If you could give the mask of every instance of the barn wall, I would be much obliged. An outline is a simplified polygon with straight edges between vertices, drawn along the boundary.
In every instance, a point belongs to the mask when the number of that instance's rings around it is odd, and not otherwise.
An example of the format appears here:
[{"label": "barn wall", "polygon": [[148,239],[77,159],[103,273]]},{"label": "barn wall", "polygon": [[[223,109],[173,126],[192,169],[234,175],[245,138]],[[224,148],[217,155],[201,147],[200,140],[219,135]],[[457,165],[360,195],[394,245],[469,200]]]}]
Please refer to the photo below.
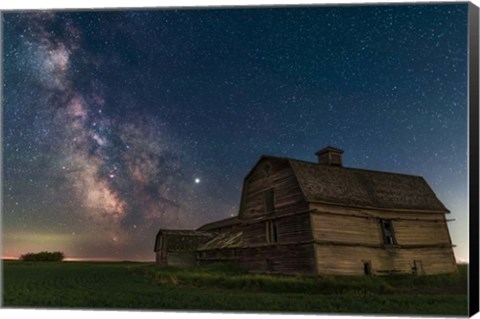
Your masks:
[{"label": "barn wall", "polygon": [[261,221],[253,223],[248,223],[242,226],[243,234],[243,240],[244,246],[263,244],[267,242],[266,231],[266,221],[274,219],[276,224],[278,240],[279,243],[291,243],[307,241],[311,241],[313,238],[311,233],[310,218],[309,213],[302,213],[302,214],[271,218]]},{"label": "barn wall", "polygon": [[[349,275],[364,275],[364,261],[370,261],[373,273],[380,274],[391,272],[412,273],[412,268],[415,260],[419,261],[423,269],[423,274],[432,274],[453,272],[457,269],[447,225],[444,214],[440,213],[414,212],[399,212],[346,208],[314,204],[310,207],[314,211],[311,215],[312,230],[315,242],[315,249],[317,261],[317,269],[319,274]],[[380,219],[387,219],[391,221],[396,242],[394,246],[384,245]]]},{"label": "barn wall", "polygon": [[394,211],[374,209],[358,208],[353,208],[347,207],[337,206],[333,204],[329,204],[315,203],[309,203],[309,210],[315,211],[319,213],[323,212],[341,214],[349,216],[350,215],[378,218],[398,219],[405,218],[414,219],[418,218],[424,220],[445,220],[445,214],[440,212],[434,213],[436,212],[408,211]]},{"label": "barn wall", "polygon": [[181,267],[192,267],[196,265],[197,264],[196,262],[195,251],[177,251],[175,252],[168,252],[167,255],[167,260],[168,266]]},{"label": "barn wall", "polygon": [[407,221],[397,220],[393,222],[396,239],[399,244],[439,244],[437,243],[450,244],[450,239],[447,228],[444,222],[415,221]]},{"label": "barn wall", "polygon": [[373,274],[386,274],[391,272],[400,273],[413,273],[412,268],[415,260],[421,261],[423,268],[423,274],[432,274],[447,273],[457,271],[457,268],[451,248],[429,248],[407,249],[394,248],[386,249],[379,248],[357,247],[315,244],[315,248],[317,259],[317,268],[318,274],[337,275],[364,275],[364,261],[370,261]]},{"label": "barn wall", "polygon": [[251,248],[245,248],[238,251],[239,260],[238,263],[241,268],[251,271],[262,272],[268,272],[290,274],[297,274],[301,273],[306,274],[315,274],[315,258],[313,244],[298,244],[274,245]]},{"label": "barn wall", "polygon": [[162,251],[157,251],[156,254],[156,264],[159,266],[167,266],[167,256],[166,252]]},{"label": "barn wall", "polygon": [[[305,201],[297,180],[292,170],[287,161],[263,160],[256,166],[244,184],[241,208],[239,214],[240,217],[246,219],[273,213],[266,211],[265,198],[265,193],[272,188],[274,192],[275,212],[292,212],[306,210],[308,205]],[[270,166],[269,173],[265,173],[266,164]]]},{"label": "barn wall", "polygon": [[350,217],[339,215],[312,214],[312,225],[313,235],[316,240],[347,243],[352,243],[373,244],[377,245],[381,244],[383,240],[379,221],[377,219],[373,219]]},{"label": "barn wall", "polygon": [[397,245],[420,245],[451,244],[447,223],[444,214],[438,213],[404,212],[387,212],[375,210],[355,209],[349,209],[338,207],[327,207],[320,205],[312,205],[311,209],[315,211],[312,215],[312,231],[316,240],[331,241],[346,243],[373,244],[383,244],[382,230],[380,224],[380,219],[386,219],[391,220]]},{"label": "barn wall", "polygon": [[219,263],[229,263],[238,264],[239,254],[239,248],[226,248],[222,249],[216,249],[200,251],[196,253],[197,259],[198,264],[201,265]]}]

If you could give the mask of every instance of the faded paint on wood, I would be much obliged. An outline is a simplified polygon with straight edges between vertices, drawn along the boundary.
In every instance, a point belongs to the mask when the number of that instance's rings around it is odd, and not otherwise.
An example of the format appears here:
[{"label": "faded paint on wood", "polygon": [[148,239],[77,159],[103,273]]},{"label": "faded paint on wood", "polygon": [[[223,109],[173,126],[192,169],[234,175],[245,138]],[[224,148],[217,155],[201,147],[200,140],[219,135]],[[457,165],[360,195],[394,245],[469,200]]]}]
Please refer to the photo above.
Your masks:
[{"label": "faded paint on wood", "polygon": [[[253,170],[245,181],[242,196],[242,200],[239,217],[245,219],[252,218],[268,214],[274,214],[280,212],[297,211],[306,210],[307,206],[297,180],[292,170],[287,161],[269,161],[264,158]],[[269,190],[273,190],[274,204],[274,211],[267,211],[266,199],[266,195]]]},{"label": "faded paint on wood", "polygon": [[450,240],[448,232],[445,226],[445,222],[434,222],[436,223],[421,221],[403,221],[399,220],[393,222],[396,237],[398,244],[450,244]]},{"label": "faded paint on wood", "polygon": [[[380,219],[366,219],[339,215],[317,214],[312,214],[312,228],[315,240],[338,242],[378,245],[383,244],[383,240]],[[444,222],[439,222],[407,220],[391,220],[394,236],[398,245],[423,245],[450,244],[450,238]]]},{"label": "faded paint on wood", "polygon": [[378,248],[354,247],[331,245],[325,245],[315,244],[315,250],[317,258],[317,268],[318,274],[339,275],[364,275],[364,262],[369,261],[371,264],[372,273],[377,275],[392,273],[408,273],[412,274],[415,260],[422,262],[423,270],[423,274],[436,274],[453,272],[458,271],[451,248],[432,248],[402,249],[392,248],[388,249]]},{"label": "faded paint on wood", "polygon": [[387,219],[411,219],[434,220],[444,220],[444,213],[432,212],[416,211],[412,210],[406,211],[398,211],[375,209],[357,208],[345,207],[336,205],[332,205],[317,203],[309,203],[309,210],[316,212],[336,213],[346,215],[354,215],[360,217],[389,218]]},{"label": "faded paint on wood", "polygon": [[[381,229],[380,220],[385,219],[391,220],[394,236],[398,245],[420,245],[451,244],[448,230],[444,216],[412,212],[404,213],[381,213],[377,211],[354,210],[350,209],[334,208],[330,207],[328,210],[323,207],[316,206],[315,212],[312,215],[312,230],[316,240],[346,242],[355,242],[361,244],[383,244],[382,227]],[[358,216],[365,217],[360,219]]]},{"label": "faded paint on wood", "polygon": [[156,256],[156,264],[159,266],[166,266],[185,267],[189,267],[196,265],[195,251],[175,251],[171,252],[161,251],[157,251]]},{"label": "faded paint on wood", "polygon": [[383,242],[380,225],[378,220],[351,217],[338,215],[312,214],[312,229],[315,240],[352,243],[369,244],[382,244]]},{"label": "faded paint on wood", "polygon": [[253,248],[244,248],[238,251],[239,257],[238,263],[241,268],[252,271],[277,273],[292,274],[297,274],[301,273],[306,274],[315,274],[315,258],[313,244],[291,244],[289,245],[275,245]]},{"label": "faded paint on wood", "polygon": [[[293,243],[312,240],[313,239],[311,230],[309,213],[304,213],[297,215],[290,215],[288,216],[275,218],[277,237],[278,243]],[[263,243],[267,243],[266,221],[261,221],[256,223],[247,224],[242,227],[243,231],[243,245],[246,247]]]}]

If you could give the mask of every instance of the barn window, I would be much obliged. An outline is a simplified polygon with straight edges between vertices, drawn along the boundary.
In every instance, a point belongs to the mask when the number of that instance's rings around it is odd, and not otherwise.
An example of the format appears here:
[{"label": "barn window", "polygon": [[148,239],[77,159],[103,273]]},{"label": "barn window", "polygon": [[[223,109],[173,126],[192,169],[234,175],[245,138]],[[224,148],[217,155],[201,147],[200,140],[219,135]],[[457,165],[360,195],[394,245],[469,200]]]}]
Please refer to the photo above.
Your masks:
[{"label": "barn window", "polygon": [[367,260],[369,261],[363,261],[364,270],[364,274],[367,275],[371,275],[372,273],[371,261]]},{"label": "barn window", "polygon": [[274,243],[278,242],[277,229],[276,221],[274,220],[270,220],[266,222],[266,239],[268,243]]},{"label": "barn window", "polygon": [[275,197],[274,190],[272,189],[270,189],[266,191],[264,195],[265,196],[264,201],[265,199],[265,212],[269,213],[274,211],[275,203]]},{"label": "barn window", "polygon": [[392,222],[389,220],[381,220],[381,222],[383,237],[384,244],[388,245],[392,245],[396,244]]}]

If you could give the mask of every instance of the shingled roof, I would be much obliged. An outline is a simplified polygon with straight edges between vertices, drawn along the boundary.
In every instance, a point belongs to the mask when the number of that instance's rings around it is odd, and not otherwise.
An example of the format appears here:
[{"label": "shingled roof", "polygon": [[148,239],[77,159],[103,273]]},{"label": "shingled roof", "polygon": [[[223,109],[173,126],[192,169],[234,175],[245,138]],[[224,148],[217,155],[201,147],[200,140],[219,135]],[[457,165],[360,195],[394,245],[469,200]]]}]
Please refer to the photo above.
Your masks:
[{"label": "shingled roof", "polygon": [[231,231],[227,232],[220,234],[197,249],[198,251],[218,249],[233,248],[237,248],[242,247],[243,241],[243,232],[239,231]]},{"label": "shingled roof", "polygon": [[303,193],[308,201],[313,201],[372,208],[419,210],[448,212],[447,208],[441,203],[423,177],[417,176],[384,172],[324,165],[288,159],[290,164],[298,180]]},{"label": "shingled roof", "polygon": [[237,216],[233,217],[232,217],[213,222],[206,224],[203,225],[196,230],[200,231],[210,231],[215,230],[221,228],[233,226],[239,223],[239,220]]},{"label": "shingled roof", "polygon": [[209,240],[215,236],[215,234],[209,232],[194,230],[180,230],[160,229],[156,235],[154,247],[154,251],[158,251],[162,248],[159,247],[160,240],[159,240],[161,236],[167,238],[168,245],[170,250],[178,250],[195,249],[201,244]]},{"label": "shingled roof", "polygon": [[[307,201],[354,207],[380,209],[425,211],[446,213],[450,212],[436,196],[423,177],[419,176],[336,166],[326,165],[294,159],[263,155],[254,167],[264,160],[271,160],[289,162]],[[254,171],[253,167],[246,179]]]}]

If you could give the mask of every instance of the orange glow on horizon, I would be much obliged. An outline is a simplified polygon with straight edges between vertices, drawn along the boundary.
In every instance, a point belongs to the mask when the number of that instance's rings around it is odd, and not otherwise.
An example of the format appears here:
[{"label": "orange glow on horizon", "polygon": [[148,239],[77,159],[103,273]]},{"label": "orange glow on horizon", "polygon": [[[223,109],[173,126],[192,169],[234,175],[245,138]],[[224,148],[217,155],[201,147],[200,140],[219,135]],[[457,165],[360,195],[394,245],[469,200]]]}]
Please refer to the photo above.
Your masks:
[{"label": "orange glow on horizon", "polygon": [[[154,260],[131,259],[127,259],[101,258],[94,258],[74,257],[67,257],[62,261],[82,261],[89,262],[87,261],[98,262],[154,262]],[[2,260],[19,260],[20,257],[10,256],[0,256],[1,261]]]},{"label": "orange glow on horizon", "polygon": [[97,258],[71,257],[67,257],[63,260],[66,261],[82,261],[89,262],[87,261],[99,262],[154,262],[154,260],[150,260],[132,259],[128,259],[108,258],[100,258],[102,257]]}]

